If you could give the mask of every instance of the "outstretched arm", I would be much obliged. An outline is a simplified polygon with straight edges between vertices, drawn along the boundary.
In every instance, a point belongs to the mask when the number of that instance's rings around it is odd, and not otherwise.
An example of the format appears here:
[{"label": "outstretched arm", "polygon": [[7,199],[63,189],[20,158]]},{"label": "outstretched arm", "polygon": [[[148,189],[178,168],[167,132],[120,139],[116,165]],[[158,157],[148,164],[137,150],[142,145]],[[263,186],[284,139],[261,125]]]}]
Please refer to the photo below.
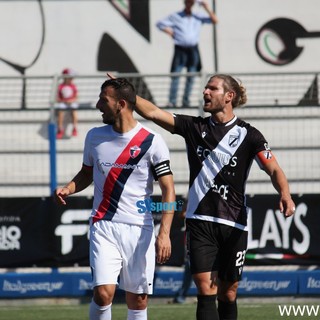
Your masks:
[{"label": "outstretched arm", "polygon": [[156,241],[156,248],[157,262],[162,264],[166,262],[170,258],[171,254],[171,246],[170,233],[174,212],[175,193],[173,179],[173,175],[166,175],[159,178],[159,183],[162,193],[162,204],[166,203],[168,210],[163,210],[159,232]]},{"label": "outstretched arm", "polygon": [[59,187],[55,190],[54,195],[54,197],[57,203],[64,205],[66,205],[66,203],[65,198],[71,195],[72,194],[79,192],[83,190],[91,184],[93,180],[93,174],[92,167],[88,167],[83,165],[81,169],[73,179],[67,184],[63,187]]},{"label": "outstretched arm", "polygon": [[167,130],[172,133],[174,132],[174,116],[170,113],[164,110],[159,108],[155,105],[149,101],[139,96],[137,96],[136,105],[136,112],[143,117],[154,122],[166,130]]}]

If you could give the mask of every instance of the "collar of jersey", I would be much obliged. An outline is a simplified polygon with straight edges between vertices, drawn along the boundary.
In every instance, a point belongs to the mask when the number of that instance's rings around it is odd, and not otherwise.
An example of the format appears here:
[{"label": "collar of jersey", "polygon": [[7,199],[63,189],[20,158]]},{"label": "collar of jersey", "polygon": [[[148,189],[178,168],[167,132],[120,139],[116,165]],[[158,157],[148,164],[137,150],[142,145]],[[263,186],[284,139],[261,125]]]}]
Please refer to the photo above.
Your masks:
[{"label": "collar of jersey", "polygon": [[231,120],[225,123],[217,123],[212,120],[212,118],[211,116],[209,120],[211,125],[216,126],[227,126],[231,125],[237,120],[237,116],[234,116]]},{"label": "collar of jersey", "polygon": [[118,132],[113,129],[112,125],[109,127],[111,127],[110,129],[113,135],[118,136],[129,136],[133,134],[134,134],[140,130],[142,126],[140,122],[138,121],[137,120],[137,125],[129,131],[127,132],[122,133]]}]

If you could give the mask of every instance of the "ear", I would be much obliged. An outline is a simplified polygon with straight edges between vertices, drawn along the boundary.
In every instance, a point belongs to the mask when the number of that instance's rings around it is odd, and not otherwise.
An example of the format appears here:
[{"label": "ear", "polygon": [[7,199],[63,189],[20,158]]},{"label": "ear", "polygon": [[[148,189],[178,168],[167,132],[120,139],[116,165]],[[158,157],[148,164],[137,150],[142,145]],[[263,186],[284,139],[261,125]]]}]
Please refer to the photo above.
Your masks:
[{"label": "ear", "polygon": [[234,91],[228,91],[225,96],[226,96],[226,98],[227,102],[232,101],[233,97],[234,99],[235,93]]},{"label": "ear", "polygon": [[122,99],[118,101],[120,102],[119,103],[122,109],[123,108],[124,108],[126,104],[126,101]]}]

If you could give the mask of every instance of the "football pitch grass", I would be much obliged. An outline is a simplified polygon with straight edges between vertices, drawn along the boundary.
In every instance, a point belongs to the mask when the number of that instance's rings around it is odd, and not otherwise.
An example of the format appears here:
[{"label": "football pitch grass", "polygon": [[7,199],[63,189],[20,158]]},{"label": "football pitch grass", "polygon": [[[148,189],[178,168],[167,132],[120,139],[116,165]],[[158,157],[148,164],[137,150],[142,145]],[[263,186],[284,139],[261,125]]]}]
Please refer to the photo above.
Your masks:
[{"label": "football pitch grass", "polygon": [[[17,305],[7,306],[4,304],[0,306],[0,320],[68,320],[88,320],[88,302],[81,304],[63,305],[57,304],[53,305],[49,304],[33,305]],[[300,309],[307,306],[319,307],[317,300],[309,301],[299,301],[301,302],[280,299],[278,303],[276,298],[270,302],[269,300],[256,298],[252,301],[248,300],[243,300],[240,298],[238,302],[238,320],[262,320],[291,319],[320,319],[320,309],[317,314],[313,313],[308,315],[306,312],[302,316],[301,312],[296,314],[280,314],[279,306],[300,306]],[[151,300],[148,307],[148,320],[195,320],[195,316],[196,306],[195,302],[183,304],[169,304],[168,300],[164,299],[160,302],[155,302]],[[112,309],[112,320],[126,320],[126,305],[121,303],[114,303]]]}]

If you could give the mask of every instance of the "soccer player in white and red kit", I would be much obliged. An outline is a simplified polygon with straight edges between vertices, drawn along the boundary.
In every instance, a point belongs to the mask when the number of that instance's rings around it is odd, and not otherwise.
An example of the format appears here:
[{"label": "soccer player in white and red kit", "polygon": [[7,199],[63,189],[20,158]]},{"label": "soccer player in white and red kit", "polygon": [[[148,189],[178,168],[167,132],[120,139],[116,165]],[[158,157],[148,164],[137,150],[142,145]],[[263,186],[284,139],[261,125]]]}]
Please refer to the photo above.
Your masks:
[{"label": "soccer player in white and red kit", "polygon": [[[126,291],[126,300],[128,308],[128,320],[147,320],[147,296],[153,292],[153,280],[155,268],[155,255],[158,263],[165,263],[171,255],[170,231],[174,210],[163,211],[159,234],[155,240],[152,213],[148,210],[142,210],[136,205],[142,201],[149,201],[153,190],[153,181],[158,180],[162,193],[162,202],[173,203],[175,199],[175,194],[172,173],[170,167],[169,151],[161,136],[141,125],[133,116],[136,99],[136,94],[133,86],[126,79],[120,78],[105,81],[102,85],[99,99],[96,106],[102,113],[103,122],[108,125],[91,129],[86,136],[82,167],[78,174],[64,187],[55,189],[55,197],[58,203],[65,204],[65,197],[80,191],[94,182],[94,199],[90,227],[90,265],[92,270],[94,291],[89,313],[91,320],[111,320],[111,307],[116,288],[118,277],[120,275],[119,287]],[[169,210],[175,206],[166,206]]]},{"label": "soccer player in white and red kit", "polygon": [[[283,171],[280,167],[265,138],[258,130],[236,116],[233,109],[246,103],[247,98],[244,86],[229,75],[217,74],[210,78],[203,92],[204,105],[203,110],[211,114],[209,117],[194,117],[186,115],[174,115],[154,105],[141,97],[137,97],[137,112],[144,117],[153,121],[172,133],[180,135],[184,138],[187,146],[187,153],[190,171],[188,201],[186,216],[187,237],[190,260],[191,272],[198,291],[197,314],[197,320],[212,320],[237,319],[237,306],[236,302],[238,283],[241,278],[247,245],[247,216],[245,192],[245,186],[252,162],[256,160],[260,166],[270,177],[272,183],[279,194],[279,209],[287,218],[295,212],[295,205],[291,197],[287,180]],[[218,310],[215,304],[218,298]]]}]

